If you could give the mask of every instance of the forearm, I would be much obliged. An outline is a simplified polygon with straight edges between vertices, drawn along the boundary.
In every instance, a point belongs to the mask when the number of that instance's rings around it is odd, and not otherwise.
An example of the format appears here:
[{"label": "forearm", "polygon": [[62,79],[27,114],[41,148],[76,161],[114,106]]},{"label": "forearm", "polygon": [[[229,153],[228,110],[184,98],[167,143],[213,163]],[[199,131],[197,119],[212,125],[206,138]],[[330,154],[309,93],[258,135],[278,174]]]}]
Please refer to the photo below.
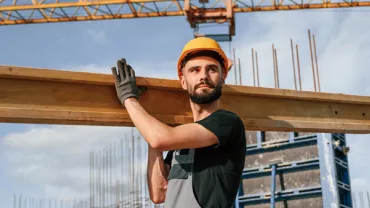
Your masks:
[{"label": "forearm", "polygon": [[151,147],[156,148],[158,147],[161,139],[163,140],[170,136],[171,127],[161,122],[146,112],[145,110],[136,99],[132,99],[128,98],[130,99],[125,100],[125,106],[129,114],[131,119],[136,127],[144,138],[150,145]]},{"label": "forearm", "polygon": [[154,149],[149,145],[148,161],[147,170],[147,179],[150,197],[153,202],[156,203],[164,203],[167,187],[167,183],[168,169],[164,166],[162,151],[157,151],[159,150]]}]

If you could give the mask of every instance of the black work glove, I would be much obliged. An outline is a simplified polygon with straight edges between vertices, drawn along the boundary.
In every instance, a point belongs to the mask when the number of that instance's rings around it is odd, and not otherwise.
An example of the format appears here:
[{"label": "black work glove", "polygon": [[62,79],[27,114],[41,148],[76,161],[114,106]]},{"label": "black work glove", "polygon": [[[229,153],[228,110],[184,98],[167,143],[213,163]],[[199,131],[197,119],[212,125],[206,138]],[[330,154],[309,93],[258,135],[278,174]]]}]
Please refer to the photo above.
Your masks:
[{"label": "black work glove", "polygon": [[130,65],[127,65],[126,61],[123,57],[122,59],[117,61],[118,75],[116,67],[111,68],[113,75],[115,79],[115,84],[117,95],[122,105],[124,105],[124,101],[128,98],[133,97],[137,99],[138,99],[140,94],[139,89],[136,84],[136,80],[135,73],[133,69]]}]

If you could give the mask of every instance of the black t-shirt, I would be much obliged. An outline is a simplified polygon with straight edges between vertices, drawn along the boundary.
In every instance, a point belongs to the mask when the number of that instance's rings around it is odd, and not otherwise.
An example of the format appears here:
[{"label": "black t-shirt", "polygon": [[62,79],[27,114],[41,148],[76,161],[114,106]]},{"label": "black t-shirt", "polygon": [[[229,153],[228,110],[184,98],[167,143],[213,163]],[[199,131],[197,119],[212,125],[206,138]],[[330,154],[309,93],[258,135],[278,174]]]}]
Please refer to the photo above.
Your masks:
[{"label": "black t-shirt", "polygon": [[[194,194],[198,202],[201,206],[206,208],[210,207],[215,208],[227,208],[232,207],[241,181],[241,177],[244,166],[246,150],[246,142],[244,125],[241,119],[235,114],[229,111],[223,110],[218,110],[202,120],[196,122],[214,133],[219,138],[219,144],[195,149],[193,172],[193,186]],[[170,165],[173,151],[169,151],[164,162]]]}]

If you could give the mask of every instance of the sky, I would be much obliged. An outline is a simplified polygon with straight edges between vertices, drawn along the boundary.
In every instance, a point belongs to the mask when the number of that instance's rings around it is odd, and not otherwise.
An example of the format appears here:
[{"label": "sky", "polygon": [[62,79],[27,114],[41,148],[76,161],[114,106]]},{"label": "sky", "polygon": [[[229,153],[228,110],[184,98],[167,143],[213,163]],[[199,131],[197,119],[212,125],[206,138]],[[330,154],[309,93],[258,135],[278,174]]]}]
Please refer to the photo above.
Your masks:
[{"label": "sky", "polygon": [[[370,94],[370,75],[368,54],[370,54],[370,26],[370,14],[362,9],[334,9],[252,13],[236,14],[236,35],[231,43],[220,43],[229,56],[231,50],[235,47],[236,57],[241,59],[243,85],[252,85],[251,47],[258,52],[261,87],[274,87],[271,43],[277,50],[280,80],[280,88],[294,89],[294,85],[290,47],[290,39],[299,46],[302,83],[303,90],[314,91],[307,30],[311,29],[316,38],[321,87],[322,92],[342,93],[366,96]],[[0,26],[0,65],[21,66],[102,73],[111,74],[110,69],[118,59],[125,57],[129,64],[133,66],[137,76],[176,79],[176,61],[185,43],[193,37],[193,32],[185,17],[168,17],[137,19],[64,23]],[[0,123],[0,201],[3,207],[12,207],[13,193],[36,197],[60,197],[65,198],[86,197],[88,193],[88,177],[89,151],[101,149],[129,133],[132,129],[121,127],[108,127],[12,124]],[[347,140],[351,150],[349,155],[351,180],[353,191],[365,191],[370,185],[370,166],[365,164],[363,159],[370,157],[367,145],[370,141],[370,135],[354,135],[348,134]],[[235,76],[232,71],[226,81],[227,84],[234,84]]]}]

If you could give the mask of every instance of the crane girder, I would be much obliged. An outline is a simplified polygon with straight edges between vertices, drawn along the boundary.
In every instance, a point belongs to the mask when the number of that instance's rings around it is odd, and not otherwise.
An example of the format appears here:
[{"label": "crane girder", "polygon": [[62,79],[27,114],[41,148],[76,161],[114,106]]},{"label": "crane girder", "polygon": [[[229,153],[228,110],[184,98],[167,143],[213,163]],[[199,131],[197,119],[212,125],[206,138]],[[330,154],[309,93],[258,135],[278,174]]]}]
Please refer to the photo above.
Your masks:
[{"label": "crane girder", "polygon": [[[67,0],[34,0],[23,3],[26,1],[10,0],[0,0],[0,25],[30,24],[37,23],[46,23],[76,21],[106,20],[113,19],[143,18],[150,17],[186,16],[185,4],[187,0],[81,0],[74,2]],[[216,23],[217,16],[223,16],[228,13],[256,12],[261,11],[295,10],[304,9],[335,8],[342,8],[370,6],[370,1],[361,0],[348,2],[345,0],[330,1],[308,0],[299,1],[289,0],[272,1],[264,0],[254,2],[254,0],[209,0],[208,3],[204,3],[189,0],[190,6],[188,11],[191,15],[206,18],[212,17]],[[227,6],[231,2],[232,11],[227,11]]]}]

